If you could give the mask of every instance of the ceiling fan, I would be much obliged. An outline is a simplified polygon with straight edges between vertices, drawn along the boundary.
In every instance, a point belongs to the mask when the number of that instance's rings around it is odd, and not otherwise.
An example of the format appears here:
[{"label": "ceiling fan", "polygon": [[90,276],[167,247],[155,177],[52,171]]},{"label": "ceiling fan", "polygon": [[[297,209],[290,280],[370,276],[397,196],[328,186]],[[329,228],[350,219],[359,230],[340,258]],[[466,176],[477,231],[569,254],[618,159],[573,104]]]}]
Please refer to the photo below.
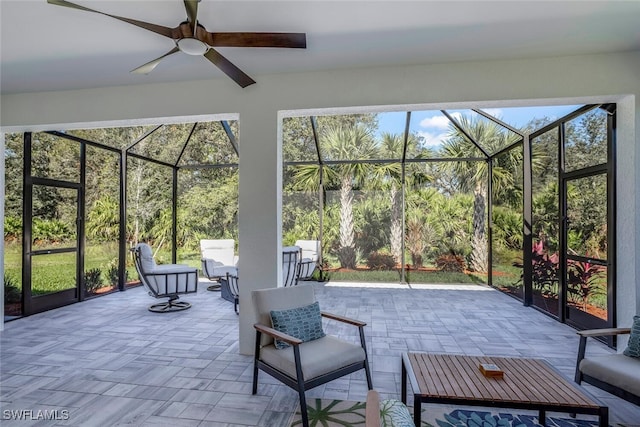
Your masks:
[{"label": "ceiling fan", "polygon": [[171,39],[175,42],[175,47],[163,55],[134,69],[132,73],[148,74],[166,57],[180,51],[189,55],[202,55],[243,88],[255,83],[255,81],[218,52],[214,47],[264,47],[287,48],[306,48],[306,33],[233,32],[209,32],[197,20],[199,0],[183,0],[186,9],[187,19],[174,28],[167,27],[124,17],[109,14],[95,10],[63,0],[46,0],[50,4],[67,7],[90,12],[98,13],[139,27]]}]

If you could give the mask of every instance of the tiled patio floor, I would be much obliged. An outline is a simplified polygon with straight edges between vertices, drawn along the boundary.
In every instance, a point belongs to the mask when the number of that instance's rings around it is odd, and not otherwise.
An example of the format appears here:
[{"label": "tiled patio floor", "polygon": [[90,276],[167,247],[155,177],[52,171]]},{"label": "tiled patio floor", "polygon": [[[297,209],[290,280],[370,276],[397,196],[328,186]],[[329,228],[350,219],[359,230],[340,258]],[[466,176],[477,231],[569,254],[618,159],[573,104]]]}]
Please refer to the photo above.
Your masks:
[{"label": "tiled patio floor", "polygon": [[[98,426],[124,425],[219,426],[285,426],[297,405],[297,394],[261,372],[258,395],[251,396],[252,358],[238,354],[238,321],[231,304],[221,299],[219,293],[206,291],[206,283],[197,294],[184,298],[194,304],[190,310],[165,315],[153,314],[146,309],[153,301],[140,287],[7,323],[1,335],[1,415],[6,418],[7,410],[57,410],[61,419],[68,410],[68,419],[55,422],[2,420],[2,426],[55,425]],[[357,287],[346,284],[314,284],[322,309],[369,322],[366,331],[375,387],[386,397],[400,397],[400,354],[405,351],[423,351],[478,355],[528,356],[545,358],[572,379],[578,342],[575,331],[501,293],[485,287],[472,285],[457,286]],[[309,391],[306,396],[355,400],[363,400],[367,394],[364,373],[360,372]],[[612,424],[640,425],[640,408],[620,400],[590,386],[585,387],[610,406]],[[357,341],[357,328],[334,323],[325,324],[326,331]],[[605,346],[592,342],[589,346],[592,352],[609,352]]]}]

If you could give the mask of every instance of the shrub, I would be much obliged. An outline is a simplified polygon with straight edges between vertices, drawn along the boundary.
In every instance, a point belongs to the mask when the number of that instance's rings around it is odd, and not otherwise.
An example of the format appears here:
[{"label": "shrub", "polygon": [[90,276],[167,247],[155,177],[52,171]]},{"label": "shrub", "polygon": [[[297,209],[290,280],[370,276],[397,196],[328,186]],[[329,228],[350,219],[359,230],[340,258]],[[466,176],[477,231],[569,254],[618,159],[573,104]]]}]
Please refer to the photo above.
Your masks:
[{"label": "shrub", "polygon": [[20,217],[10,216],[5,216],[4,221],[4,235],[5,241],[18,241],[22,234],[22,221]]},{"label": "shrub", "polygon": [[96,292],[102,285],[101,275],[101,271],[99,268],[95,268],[89,270],[84,273],[84,278],[85,292],[88,294],[92,294]]},{"label": "shrub", "polygon": [[15,278],[8,274],[4,274],[4,300],[5,304],[17,303],[21,301],[22,295],[21,289],[19,287]]},{"label": "shrub", "polygon": [[[107,264],[106,268],[108,283],[110,285],[117,285],[118,281],[119,268],[118,262],[118,258],[116,258]],[[129,281],[129,272],[125,268],[125,282]]]},{"label": "shrub", "polygon": [[389,254],[378,251],[374,251],[368,256],[367,261],[367,267],[372,270],[393,270],[396,266],[396,262],[393,256]]},{"label": "shrub", "polygon": [[464,272],[465,266],[465,261],[463,257],[450,253],[439,255],[439,257],[436,260],[436,265],[439,270],[445,272]]}]

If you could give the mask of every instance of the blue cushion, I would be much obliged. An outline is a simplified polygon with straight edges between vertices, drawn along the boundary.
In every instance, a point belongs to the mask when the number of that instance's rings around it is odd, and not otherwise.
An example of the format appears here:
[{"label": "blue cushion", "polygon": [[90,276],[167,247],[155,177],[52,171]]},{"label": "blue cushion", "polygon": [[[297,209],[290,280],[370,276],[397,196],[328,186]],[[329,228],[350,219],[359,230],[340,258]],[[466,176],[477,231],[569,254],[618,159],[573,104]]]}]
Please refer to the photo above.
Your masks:
[{"label": "blue cushion", "polygon": [[391,426],[396,427],[415,427],[412,417],[407,406],[400,401],[393,399],[380,401],[380,426],[383,427]]},{"label": "blue cushion", "polygon": [[634,322],[632,326],[627,348],[624,350],[623,354],[627,356],[633,357],[640,358],[640,316],[634,316]]},{"label": "blue cushion", "polygon": [[[311,304],[291,309],[270,311],[273,328],[279,331],[287,334],[306,342],[321,338],[325,336],[322,326],[322,321],[318,301]],[[289,346],[289,344],[275,339],[275,347],[279,349],[283,349]]]}]

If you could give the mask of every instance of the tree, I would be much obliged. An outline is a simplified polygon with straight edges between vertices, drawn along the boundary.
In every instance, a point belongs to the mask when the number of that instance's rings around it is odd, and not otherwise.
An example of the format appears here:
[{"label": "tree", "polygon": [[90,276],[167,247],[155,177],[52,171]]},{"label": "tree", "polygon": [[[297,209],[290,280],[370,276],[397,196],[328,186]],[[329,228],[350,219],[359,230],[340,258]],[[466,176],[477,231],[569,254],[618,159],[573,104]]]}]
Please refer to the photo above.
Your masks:
[{"label": "tree", "polygon": [[[470,257],[470,269],[479,272],[488,272],[487,258],[486,225],[486,206],[488,161],[462,162],[446,162],[444,167],[453,172],[459,191],[472,192],[474,197],[472,223],[472,251]],[[474,120],[464,116],[460,118],[460,125],[487,152],[492,153],[511,144],[517,140],[517,134],[510,135],[497,124],[491,121],[478,119]],[[455,125],[451,124],[448,138],[443,144],[442,149],[446,157],[457,158],[473,157],[477,156],[479,151]],[[504,165],[495,165],[491,177],[494,191],[499,192],[501,188],[513,184],[513,176]],[[510,161],[515,161],[517,156],[511,156]]]},{"label": "tree", "polygon": [[[361,124],[353,126],[347,126],[339,125],[330,127],[320,135],[323,152],[326,161],[340,161],[340,163],[329,166],[323,166],[323,173],[327,183],[338,185],[340,196],[340,234],[338,256],[341,266],[345,268],[356,268],[356,254],[353,210],[354,194],[354,186],[359,186],[363,184],[366,178],[371,176],[374,167],[370,163],[347,162],[342,163],[341,161],[358,159],[374,159],[378,150],[369,128]],[[297,167],[294,173],[294,188],[305,191],[317,191],[320,183],[320,165],[303,165]]]},{"label": "tree", "polygon": [[100,241],[117,241],[119,238],[119,224],[120,222],[119,201],[107,194],[107,195],[95,201],[91,207],[87,215],[88,219],[86,225],[86,232],[88,237]]},{"label": "tree", "polygon": [[[383,188],[388,188],[391,209],[390,230],[390,239],[391,253],[397,263],[402,263],[402,166],[400,162],[382,164],[376,168],[378,179]],[[404,144],[403,136],[399,134],[391,134],[386,132],[382,134],[380,150],[381,157],[385,159],[402,159]],[[415,139],[411,138],[407,143],[415,147]]]}]

